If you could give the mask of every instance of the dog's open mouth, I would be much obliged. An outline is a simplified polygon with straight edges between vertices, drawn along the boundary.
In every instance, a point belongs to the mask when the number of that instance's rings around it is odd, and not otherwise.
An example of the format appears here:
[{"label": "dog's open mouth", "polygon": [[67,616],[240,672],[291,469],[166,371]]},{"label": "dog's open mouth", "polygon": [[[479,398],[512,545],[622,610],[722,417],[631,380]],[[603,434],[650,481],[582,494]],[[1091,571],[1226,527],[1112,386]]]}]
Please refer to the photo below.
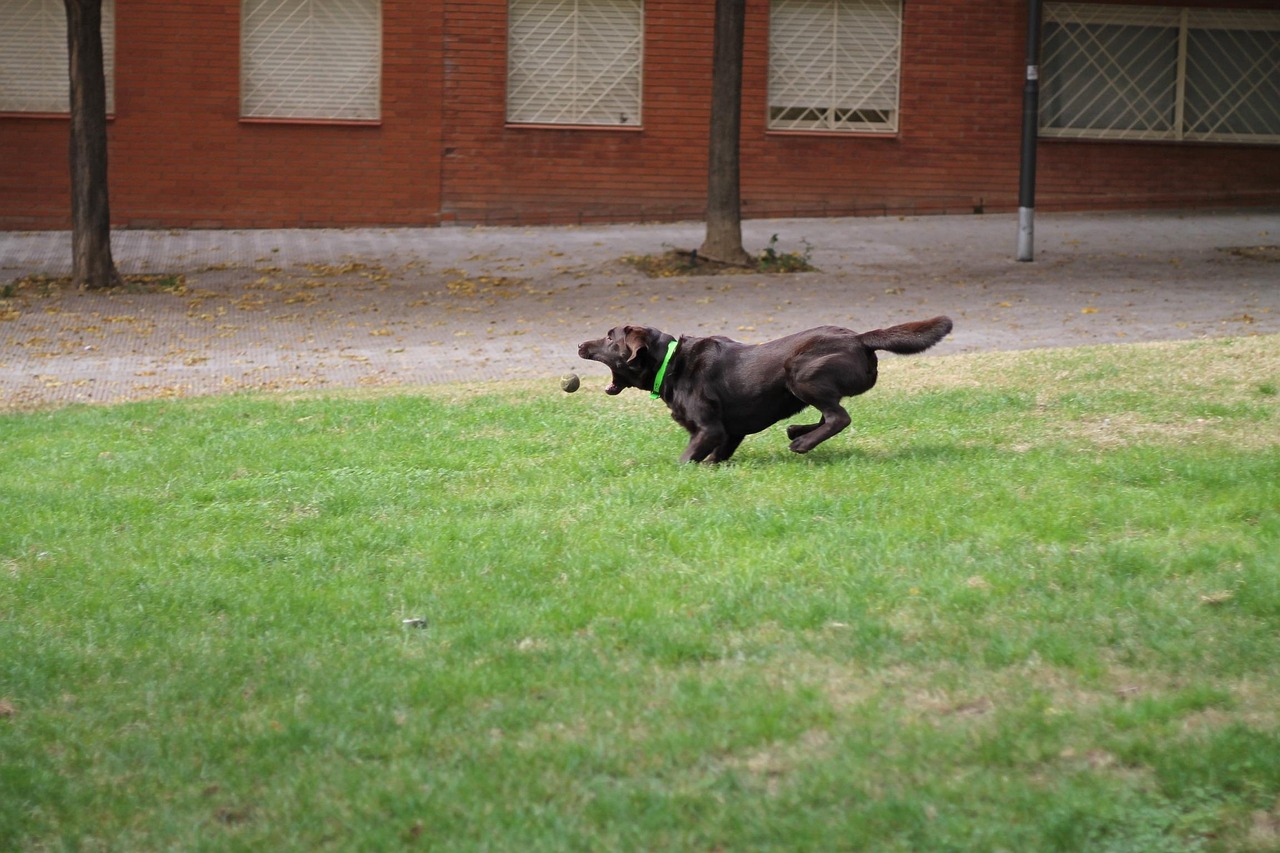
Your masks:
[{"label": "dog's open mouth", "polygon": [[584,342],[579,346],[578,354],[581,359],[596,361],[611,368],[611,382],[604,389],[605,393],[611,396],[620,394],[630,384],[623,380],[620,380],[617,373],[610,363],[612,359],[605,355],[604,340]]}]

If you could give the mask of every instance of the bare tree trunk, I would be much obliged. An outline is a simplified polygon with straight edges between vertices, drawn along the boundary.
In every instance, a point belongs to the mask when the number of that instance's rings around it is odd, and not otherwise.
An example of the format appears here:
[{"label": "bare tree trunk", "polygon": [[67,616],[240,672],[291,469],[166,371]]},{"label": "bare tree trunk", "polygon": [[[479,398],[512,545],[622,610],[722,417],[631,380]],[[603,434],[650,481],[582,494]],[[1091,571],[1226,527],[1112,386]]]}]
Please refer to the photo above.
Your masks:
[{"label": "bare tree trunk", "polygon": [[706,237],[699,251],[702,256],[725,263],[750,264],[753,260],[742,247],[740,193],[739,146],[745,10],[745,0],[716,0],[710,125]]},{"label": "bare tree trunk", "polygon": [[107,161],[106,92],[101,27],[101,0],[64,0],[67,16],[70,95],[70,138],[69,157],[71,185],[73,280],[77,285],[92,289],[116,285],[121,281],[111,254]]}]

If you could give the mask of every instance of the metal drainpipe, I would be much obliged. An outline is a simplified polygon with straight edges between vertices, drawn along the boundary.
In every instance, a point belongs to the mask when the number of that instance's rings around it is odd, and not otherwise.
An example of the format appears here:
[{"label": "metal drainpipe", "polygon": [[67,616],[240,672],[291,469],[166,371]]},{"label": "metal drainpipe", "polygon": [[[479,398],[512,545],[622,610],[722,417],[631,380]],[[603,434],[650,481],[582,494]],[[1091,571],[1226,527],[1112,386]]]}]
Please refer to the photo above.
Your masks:
[{"label": "metal drainpipe", "polygon": [[1036,179],[1036,162],[1038,126],[1039,80],[1039,56],[1041,21],[1041,0],[1028,0],[1027,47],[1026,77],[1023,98],[1023,114],[1017,255],[1017,261],[1034,261],[1034,202]]}]

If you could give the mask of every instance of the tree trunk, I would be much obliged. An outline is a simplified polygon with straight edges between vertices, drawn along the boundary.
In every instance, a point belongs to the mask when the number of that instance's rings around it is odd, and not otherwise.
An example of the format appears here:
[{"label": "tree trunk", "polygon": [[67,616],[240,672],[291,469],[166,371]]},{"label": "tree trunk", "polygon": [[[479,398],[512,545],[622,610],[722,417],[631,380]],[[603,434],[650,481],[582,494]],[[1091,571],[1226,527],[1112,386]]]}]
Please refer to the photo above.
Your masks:
[{"label": "tree trunk", "polygon": [[725,263],[750,264],[752,259],[742,245],[740,197],[739,146],[745,10],[745,0],[716,0],[714,34],[712,97],[710,120],[706,237],[699,251],[702,256]]},{"label": "tree trunk", "polygon": [[89,289],[115,286],[121,281],[111,254],[107,161],[106,92],[101,27],[101,0],[64,0],[67,15],[70,98],[70,137],[69,158],[71,185],[73,283]]}]

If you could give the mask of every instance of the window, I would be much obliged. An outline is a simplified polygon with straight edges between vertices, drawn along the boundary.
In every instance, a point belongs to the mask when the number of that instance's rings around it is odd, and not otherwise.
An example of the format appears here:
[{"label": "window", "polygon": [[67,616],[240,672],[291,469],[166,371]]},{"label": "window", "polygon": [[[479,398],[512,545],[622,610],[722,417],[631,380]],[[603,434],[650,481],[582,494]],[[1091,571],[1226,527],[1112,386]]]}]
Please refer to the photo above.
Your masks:
[{"label": "window", "polygon": [[1132,139],[1244,141],[1280,143],[1280,12],[1139,6],[1107,6],[1079,3],[1048,3],[1043,34],[1040,132],[1042,136]]},{"label": "window", "polygon": [[374,121],[380,117],[381,48],[380,0],[243,0],[241,28],[241,115],[248,118]]},{"label": "window", "polygon": [[892,133],[897,131],[901,37],[902,0],[773,0],[770,15],[769,63],[769,128],[775,130],[878,132]]},{"label": "window", "polygon": [[[62,0],[0,0],[0,111],[63,114],[69,113],[70,107],[66,13]],[[104,0],[102,7],[102,35],[106,84],[107,112],[114,111],[114,0]]]},{"label": "window", "polygon": [[641,101],[643,26],[643,0],[509,0],[507,120],[516,123],[625,126],[639,126],[641,119]]}]

